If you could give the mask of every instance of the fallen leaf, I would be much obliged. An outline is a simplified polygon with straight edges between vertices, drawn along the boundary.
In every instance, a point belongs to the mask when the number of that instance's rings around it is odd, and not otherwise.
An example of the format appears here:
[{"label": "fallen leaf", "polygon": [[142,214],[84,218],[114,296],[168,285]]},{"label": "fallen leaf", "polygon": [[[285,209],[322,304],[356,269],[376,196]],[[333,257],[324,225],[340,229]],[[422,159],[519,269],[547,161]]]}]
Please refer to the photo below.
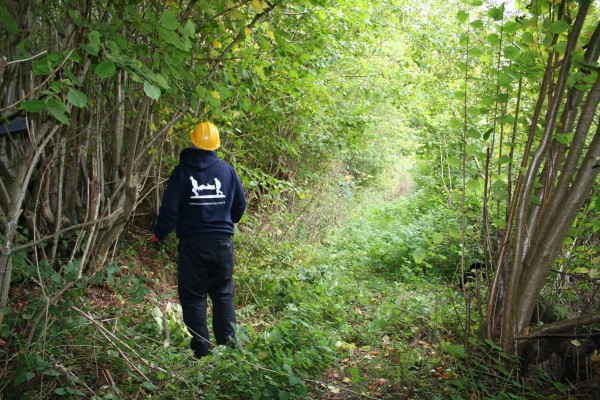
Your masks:
[{"label": "fallen leaf", "polygon": [[340,389],[331,385],[328,385],[328,389],[334,394],[339,394],[340,390]]}]

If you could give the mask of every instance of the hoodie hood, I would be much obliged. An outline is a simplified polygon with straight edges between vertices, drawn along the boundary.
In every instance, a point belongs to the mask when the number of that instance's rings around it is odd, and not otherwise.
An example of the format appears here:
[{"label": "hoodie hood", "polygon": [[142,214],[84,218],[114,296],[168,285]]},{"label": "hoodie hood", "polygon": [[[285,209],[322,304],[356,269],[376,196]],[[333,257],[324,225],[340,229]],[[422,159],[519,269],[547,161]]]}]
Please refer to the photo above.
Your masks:
[{"label": "hoodie hood", "polygon": [[215,151],[211,151],[195,148],[185,148],[180,154],[180,163],[185,166],[192,169],[197,170],[201,170],[206,169],[210,167],[216,163],[220,161]]}]

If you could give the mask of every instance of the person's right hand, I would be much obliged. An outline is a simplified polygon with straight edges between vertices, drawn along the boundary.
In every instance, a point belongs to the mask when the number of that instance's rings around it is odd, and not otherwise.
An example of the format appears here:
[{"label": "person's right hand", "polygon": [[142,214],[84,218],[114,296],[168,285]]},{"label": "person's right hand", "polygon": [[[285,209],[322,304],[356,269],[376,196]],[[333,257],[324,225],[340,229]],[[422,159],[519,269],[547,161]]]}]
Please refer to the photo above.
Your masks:
[{"label": "person's right hand", "polygon": [[157,238],[155,234],[153,234],[150,240],[151,245],[158,251],[160,252],[162,249],[162,242]]}]

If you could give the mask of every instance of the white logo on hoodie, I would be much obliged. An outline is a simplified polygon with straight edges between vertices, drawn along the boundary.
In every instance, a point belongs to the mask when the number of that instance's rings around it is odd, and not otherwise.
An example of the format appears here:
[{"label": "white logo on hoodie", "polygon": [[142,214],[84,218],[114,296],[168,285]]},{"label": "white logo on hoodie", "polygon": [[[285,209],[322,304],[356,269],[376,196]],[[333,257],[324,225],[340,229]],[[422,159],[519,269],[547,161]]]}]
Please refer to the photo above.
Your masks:
[{"label": "white logo on hoodie", "polygon": [[[194,195],[189,197],[194,199],[203,198],[224,198],[225,196],[221,189],[221,182],[216,178],[214,178],[214,184],[203,184],[199,186],[197,181],[190,175],[190,179],[192,183],[192,191]],[[205,191],[207,190],[214,191],[214,194],[210,194],[200,195],[200,191]]]}]

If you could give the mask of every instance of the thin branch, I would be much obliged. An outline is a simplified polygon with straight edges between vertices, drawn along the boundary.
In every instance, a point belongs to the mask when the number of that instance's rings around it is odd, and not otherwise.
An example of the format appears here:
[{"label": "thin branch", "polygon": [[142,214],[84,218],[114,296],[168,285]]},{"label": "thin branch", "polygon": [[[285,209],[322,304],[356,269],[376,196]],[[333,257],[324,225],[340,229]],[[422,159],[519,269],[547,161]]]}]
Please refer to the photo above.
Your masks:
[{"label": "thin branch", "polygon": [[92,322],[119,351],[124,358],[132,365],[134,369],[140,373],[144,378],[148,380],[142,372],[129,360],[125,356],[116,343],[109,339],[109,337],[117,341],[128,350],[132,352],[143,364],[152,369],[166,374],[168,373],[168,371],[155,365],[154,365],[143,358],[132,348],[128,344],[124,342],[107,329],[101,324],[97,321],[89,314],[83,311],[75,306],[70,307],[82,315],[86,318]]},{"label": "thin branch", "polygon": [[23,97],[12,104],[0,109],[0,112],[10,109],[14,107],[34,94],[48,83],[54,76],[62,67],[69,58],[74,51],[73,48],[55,69],[54,69],[53,73],[48,75],[48,76],[41,84],[36,87],[29,93],[23,96]]},{"label": "thin branch", "polygon": [[72,230],[80,228],[99,223],[112,218],[118,213],[119,213],[123,210],[120,207],[111,214],[101,218],[83,223],[71,226],[43,237],[35,241],[31,242],[18,246],[12,247],[10,252],[13,252],[25,249],[39,244],[48,241],[48,240]]},{"label": "thin branch", "polygon": [[5,64],[6,66],[18,63],[23,62],[29,61],[41,56],[46,53],[47,53],[47,50],[43,50],[42,52],[38,53],[38,54],[25,59],[15,60],[8,62]]}]

